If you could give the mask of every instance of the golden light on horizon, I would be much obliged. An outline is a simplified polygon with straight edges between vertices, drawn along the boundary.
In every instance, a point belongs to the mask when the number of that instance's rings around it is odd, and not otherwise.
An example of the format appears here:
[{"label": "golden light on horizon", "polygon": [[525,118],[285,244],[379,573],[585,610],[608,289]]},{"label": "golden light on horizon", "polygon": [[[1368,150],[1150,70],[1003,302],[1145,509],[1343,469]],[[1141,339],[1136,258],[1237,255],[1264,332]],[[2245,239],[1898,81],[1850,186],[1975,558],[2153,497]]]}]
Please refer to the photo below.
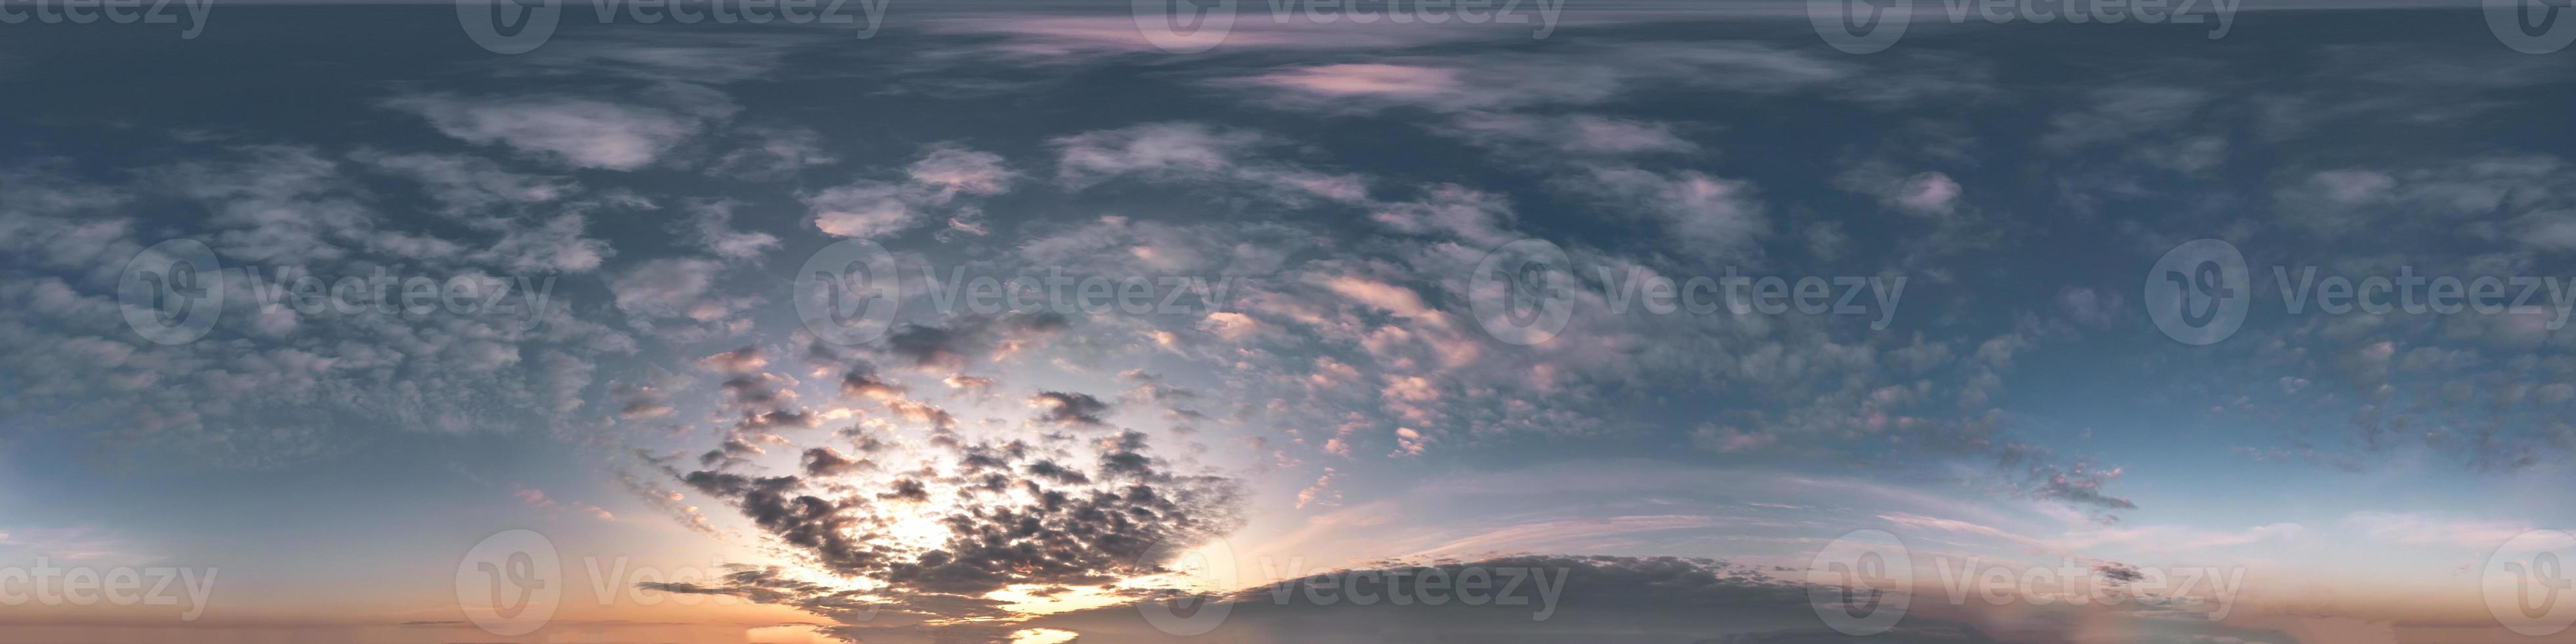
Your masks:
[{"label": "golden light on horizon", "polygon": [[1019,630],[1012,634],[1012,644],[1058,644],[1074,641],[1080,634],[1075,632],[1053,629],[1036,628]]}]

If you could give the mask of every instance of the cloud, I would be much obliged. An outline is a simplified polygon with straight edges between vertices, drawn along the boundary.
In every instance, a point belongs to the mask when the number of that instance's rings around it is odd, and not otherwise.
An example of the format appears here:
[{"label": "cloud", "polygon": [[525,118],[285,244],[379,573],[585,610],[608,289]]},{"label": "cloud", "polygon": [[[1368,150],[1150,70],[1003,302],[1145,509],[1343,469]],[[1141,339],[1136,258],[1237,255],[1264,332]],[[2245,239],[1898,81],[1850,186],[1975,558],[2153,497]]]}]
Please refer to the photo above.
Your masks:
[{"label": "cloud", "polygon": [[[1384,642],[1393,634],[1438,633],[1482,642],[1535,643],[1563,641],[1571,634],[1620,633],[1651,641],[1778,644],[1848,641],[1850,636],[1819,625],[1807,586],[1781,579],[1773,571],[1716,558],[1527,555],[1430,563],[1394,562],[1311,573],[1212,597],[1176,592],[1150,594],[1130,604],[1044,616],[1019,624],[1081,633],[1083,637],[1129,642],[1180,642],[1188,639],[1156,631],[1139,610],[1138,604],[1222,600],[1227,619],[1204,637],[1262,640],[1284,637],[1317,642]],[[1872,638],[1904,643],[1996,643],[1976,625],[2003,621],[2002,615],[1970,610],[1940,615],[1910,614],[1903,625]],[[2078,638],[2077,629],[2113,624],[2129,629],[2150,623],[2134,617],[2083,612],[2045,618],[2008,620],[2016,629],[2015,638],[2062,641]],[[1522,583],[1523,603],[1460,602],[1453,596],[1455,579],[1479,574],[1492,579],[1504,574],[1546,580]],[[2209,625],[2184,628],[2204,637],[2254,635],[2245,630]],[[1558,584],[1562,601],[1549,602],[1528,587],[1533,583]],[[1345,593],[1353,588],[1380,601],[1363,605]],[[1547,611],[1540,627],[1530,625],[1540,611]],[[1403,605],[1390,605],[1391,597],[1404,597]],[[1448,600],[1433,604],[1424,599],[1435,596]],[[2046,611],[2076,611],[2065,607],[2048,607]]]},{"label": "cloud", "polygon": [[804,169],[837,164],[840,159],[826,148],[821,134],[809,128],[789,126],[752,126],[740,129],[751,140],[742,146],[726,153],[709,164],[707,170],[710,174],[748,181],[780,181],[796,178]]},{"label": "cloud", "polygon": [[1267,158],[1263,151],[1282,146],[1282,142],[1262,133],[1189,122],[1157,122],[1109,130],[1097,130],[1051,140],[1058,149],[1058,180],[1068,188],[1081,189],[1114,179],[1125,178],[1245,191],[1287,204],[1303,204],[1319,199],[1334,202],[1358,202],[1366,200],[1366,180],[1354,175],[1327,173]]},{"label": "cloud", "polygon": [[1602,202],[1644,214],[1687,243],[1704,248],[1733,248],[1749,242],[1768,231],[1762,205],[1749,182],[1712,176],[1695,170],[1659,172],[1628,166],[1606,165],[1592,167],[1587,181],[1568,181],[1566,189],[1591,195]]},{"label": "cloud", "polygon": [[1110,410],[1109,405],[1092,396],[1086,394],[1051,391],[1043,391],[1029,400],[1030,406],[1040,410],[1036,422],[1061,425],[1098,426],[1105,424],[1102,416]]},{"label": "cloud", "polygon": [[[448,210],[450,204],[422,198],[440,216],[427,220],[386,217],[356,166],[418,178],[430,192],[454,189],[455,205],[540,198],[555,182],[494,172],[495,166],[455,158],[333,153],[297,146],[216,146],[210,154],[136,168],[121,194],[183,209],[185,228],[137,228],[131,216],[94,210],[127,202],[90,197],[84,183],[40,175],[13,181],[0,223],[8,231],[10,270],[40,274],[0,289],[14,314],[0,324],[0,362],[47,374],[42,380],[14,381],[0,411],[14,416],[42,409],[46,426],[85,433],[119,456],[174,455],[210,467],[280,467],[336,448],[339,428],[366,417],[377,426],[432,433],[578,427],[598,356],[635,351],[634,338],[576,316],[566,301],[537,295],[552,286],[555,271],[588,271],[611,252],[604,242],[583,236],[588,204],[555,199],[567,213],[541,217],[492,202],[495,212]],[[151,343],[128,329],[119,307],[115,272],[144,250],[140,231],[180,231],[213,247],[226,271],[206,274],[206,287],[224,294],[223,306],[200,344],[167,346]],[[488,314],[403,311],[385,306],[304,308],[285,301],[269,307],[261,298],[283,294],[295,274],[331,279],[413,275],[505,294]],[[439,373],[392,386],[386,377]]]},{"label": "cloud", "polygon": [[730,260],[746,260],[777,249],[782,242],[778,237],[764,232],[735,230],[731,226],[735,211],[744,206],[743,202],[725,199],[693,202],[689,207],[688,229],[696,236],[701,247],[717,256]]},{"label": "cloud", "polygon": [[[876,594],[893,598],[893,605],[951,617],[951,604],[990,606],[980,596],[1013,585],[1099,585],[1132,576],[1158,573],[1168,547],[1186,547],[1231,531],[1238,524],[1236,482],[1212,476],[1175,474],[1146,452],[1143,436],[1132,432],[1092,443],[1059,436],[1032,441],[935,443],[910,450],[906,460],[922,460],[923,468],[863,481],[859,465],[827,448],[808,450],[801,470],[807,476],[836,475],[831,486],[797,476],[762,476],[719,469],[684,471],[663,463],[666,474],[701,492],[727,501],[771,536],[834,574],[870,579],[890,585]],[[763,594],[768,581],[756,575],[730,579],[722,586],[666,590],[731,594],[802,605],[791,597],[818,593]],[[1089,475],[1060,463],[1087,453],[1099,466]]]},{"label": "cloud", "polygon": [[491,209],[554,201],[567,197],[579,188],[567,178],[530,175],[511,171],[490,160],[472,156],[419,153],[398,154],[363,148],[350,155],[351,159],[375,171],[411,179],[420,184],[428,196],[446,206],[455,214],[487,214]]},{"label": "cloud", "polygon": [[650,166],[685,139],[698,133],[707,122],[730,115],[729,103],[701,103],[687,107],[696,111],[680,111],[567,96],[536,96],[473,98],[447,93],[427,93],[386,99],[384,106],[423,117],[443,134],[473,143],[501,145],[569,167],[629,171]]},{"label": "cloud", "polygon": [[823,190],[804,197],[816,227],[826,233],[843,237],[875,238],[917,227],[942,213],[952,221],[972,221],[981,214],[971,203],[960,203],[962,197],[1004,193],[1019,174],[1006,166],[1000,156],[949,144],[935,144],[905,169],[903,181],[863,180]]},{"label": "cloud", "polygon": [[722,264],[711,260],[688,258],[666,258],[645,261],[623,272],[608,283],[617,307],[625,312],[661,317],[686,317],[704,321],[720,318],[731,313],[731,307],[721,303],[721,298],[711,293],[716,277],[724,268]]},{"label": "cloud", "polygon": [[2346,527],[2359,530],[2373,538],[2404,544],[2423,545],[2445,545],[2476,549],[2495,548],[2532,528],[2525,524],[2503,521],[2464,519],[2420,513],[2363,511],[2348,514],[2341,523]]}]

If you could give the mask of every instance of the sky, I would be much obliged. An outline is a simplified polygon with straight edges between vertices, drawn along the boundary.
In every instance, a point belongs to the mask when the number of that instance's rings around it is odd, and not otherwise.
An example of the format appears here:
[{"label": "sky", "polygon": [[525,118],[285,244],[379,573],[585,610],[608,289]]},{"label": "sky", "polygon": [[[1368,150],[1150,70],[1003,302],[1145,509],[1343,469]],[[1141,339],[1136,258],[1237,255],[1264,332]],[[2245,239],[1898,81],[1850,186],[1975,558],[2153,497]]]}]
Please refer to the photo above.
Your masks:
[{"label": "sky", "polygon": [[946,2],[423,4],[10,3],[0,8],[0,525],[0,640],[35,642],[1843,642],[2566,642],[2576,607],[2558,557],[2575,557],[2576,404],[2576,54],[2544,5],[2421,2],[1979,3],[1955,2]]}]

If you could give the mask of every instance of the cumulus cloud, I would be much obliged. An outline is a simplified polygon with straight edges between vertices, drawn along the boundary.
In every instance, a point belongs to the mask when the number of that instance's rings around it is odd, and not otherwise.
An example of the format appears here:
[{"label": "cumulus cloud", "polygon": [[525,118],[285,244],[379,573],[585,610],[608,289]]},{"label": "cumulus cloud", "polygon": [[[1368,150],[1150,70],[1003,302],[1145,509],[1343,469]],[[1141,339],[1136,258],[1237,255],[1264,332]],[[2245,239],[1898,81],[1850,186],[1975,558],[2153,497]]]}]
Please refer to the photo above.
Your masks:
[{"label": "cumulus cloud", "polygon": [[[911,454],[929,465],[900,475],[864,480],[865,465],[825,447],[806,451],[799,475],[767,476],[718,469],[686,471],[664,464],[665,473],[699,492],[727,501],[763,531],[828,571],[889,584],[877,593],[891,607],[953,617],[959,607],[991,614],[996,603],[981,596],[1014,584],[1093,585],[1162,572],[1163,553],[1221,535],[1236,527],[1236,483],[1224,478],[1173,473],[1146,452],[1142,436],[1130,433],[1113,440],[1090,442],[1061,438],[1022,441],[933,444]],[[679,592],[759,595],[762,581],[740,577],[717,587],[664,588]],[[1098,464],[1089,473],[1065,463],[1086,454]],[[925,535],[914,528],[935,526],[936,534]]]},{"label": "cumulus cloud", "polygon": [[954,222],[977,219],[981,211],[963,198],[1004,193],[1019,173],[1009,168],[1000,156],[951,144],[935,144],[904,170],[902,181],[866,179],[820,191],[804,198],[817,229],[835,236],[869,238],[901,232],[942,216]]},{"label": "cumulus cloud", "polygon": [[1036,422],[1061,425],[1098,426],[1105,424],[1102,416],[1111,409],[1108,404],[1088,394],[1048,391],[1043,391],[1030,399],[1030,406],[1039,410]]},{"label": "cumulus cloud", "polygon": [[473,143],[499,145],[570,167],[630,171],[651,165],[684,140],[698,133],[707,122],[730,115],[732,107],[691,93],[677,110],[565,96],[468,97],[444,92],[398,96],[383,103],[388,107],[420,116],[445,135]]},{"label": "cumulus cloud", "polygon": [[1068,187],[1082,188],[1120,177],[1248,191],[1285,203],[1300,204],[1318,200],[1355,203],[1366,200],[1368,188],[1359,176],[1327,173],[1268,158],[1262,151],[1279,147],[1281,142],[1265,134],[1244,130],[1220,128],[1193,122],[1163,122],[1088,132],[1054,139],[1052,143],[1059,149],[1058,180]]}]

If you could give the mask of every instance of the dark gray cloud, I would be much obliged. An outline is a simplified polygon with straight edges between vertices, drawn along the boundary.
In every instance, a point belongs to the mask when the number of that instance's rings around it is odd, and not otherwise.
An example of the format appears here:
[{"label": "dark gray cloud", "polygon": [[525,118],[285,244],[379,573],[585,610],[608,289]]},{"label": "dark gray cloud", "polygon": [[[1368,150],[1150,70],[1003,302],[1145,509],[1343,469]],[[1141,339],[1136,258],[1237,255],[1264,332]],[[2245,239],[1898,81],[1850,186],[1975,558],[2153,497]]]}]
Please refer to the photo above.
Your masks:
[{"label": "dark gray cloud", "polygon": [[1111,409],[1108,404],[1088,394],[1051,391],[1042,391],[1028,401],[1040,410],[1036,422],[1061,425],[1098,426],[1105,424],[1102,416]]}]

